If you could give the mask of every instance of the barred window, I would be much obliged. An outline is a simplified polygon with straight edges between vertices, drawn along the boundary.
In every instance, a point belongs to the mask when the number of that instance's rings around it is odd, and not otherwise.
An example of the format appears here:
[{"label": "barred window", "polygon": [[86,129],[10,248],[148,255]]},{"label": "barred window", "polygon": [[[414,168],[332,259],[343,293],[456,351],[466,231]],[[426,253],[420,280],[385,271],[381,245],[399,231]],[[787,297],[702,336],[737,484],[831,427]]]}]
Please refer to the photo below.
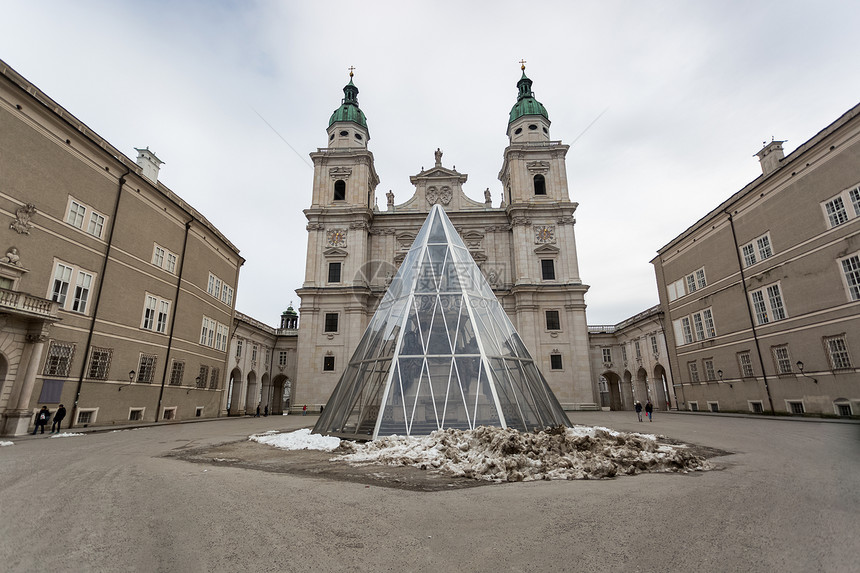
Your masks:
[{"label": "barred window", "polygon": [[209,374],[209,365],[200,365],[199,375],[196,380],[196,388],[206,388],[206,385]]},{"label": "barred window", "polygon": [[831,366],[832,369],[844,369],[851,368],[851,362],[844,334],[825,339]]},{"label": "barred window", "polygon": [[705,372],[706,380],[711,381],[716,379],[714,366],[713,359],[704,359],[703,362]]},{"label": "barred window", "polygon": [[778,374],[788,374],[792,372],[791,360],[789,355],[788,346],[786,345],[772,347],[772,350]]},{"label": "barred window", "polygon": [[842,270],[848,287],[850,300],[855,301],[860,299],[860,255],[854,255],[841,261]]},{"label": "barred window", "polygon": [[741,374],[742,377],[753,377],[754,373],[751,360],[751,356],[749,351],[737,353],[737,356]]},{"label": "barred window", "polygon": [[611,363],[612,361],[611,348],[603,348],[602,350],[603,358],[603,362],[606,363]]},{"label": "barred window", "polygon": [[220,369],[216,367],[213,367],[211,373],[209,385],[209,389],[216,389],[219,387],[220,375]]},{"label": "barred window", "polygon": [[688,368],[690,375],[690,379],[692,383],[696,383],[700,382],[698,367],[696,362],[688,362]]},{"label": "barred window", "polygon": [[282,367],[286,366],[287,362],[287,352],[285,351],[279,351],[279,366],[283,366]]},{"label": "barred window", "polygon": [[152,383],[154,380],[155,370],[158,356],[149,354],[141,354],[140,357],[137,375],[137,382],[142,383]]},{"label": "barred window", "polygon": [[175,386],[180,386],[182,383],[184,372],[185,362],[178,360],[174,360],[172,365],[170,379],[169,384]]},{"label": "barred window", "polygon": [[43,375],[49,376],[68,377],[71,363],[74,354],[75,344],[71,343],[56,341],[51,341],[46,360]]},{"label": "barred window", "polygon": [[560,322],[559,311],[555,310],[545,310],[546,326],[546,330],[560,330]]},{"label": "barred window", "polygon": [[88,373],[88,378],[98,380],[106,380],[109,373],[112,355],[112,349],[108,348],[92,347]]},{"label": "barred window", "polygon": [[338,320],[339,316],[338,313],[325,313],[324,332],[338,332]]}]

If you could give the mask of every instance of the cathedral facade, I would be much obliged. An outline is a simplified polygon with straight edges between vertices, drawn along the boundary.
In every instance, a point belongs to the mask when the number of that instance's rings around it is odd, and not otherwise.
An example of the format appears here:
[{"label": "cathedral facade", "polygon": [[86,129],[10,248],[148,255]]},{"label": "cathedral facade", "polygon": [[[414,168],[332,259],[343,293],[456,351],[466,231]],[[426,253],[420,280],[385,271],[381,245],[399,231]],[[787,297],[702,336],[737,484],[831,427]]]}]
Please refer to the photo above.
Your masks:
[{"label": "cathedral facade", "polygon": [[307,210],[308,247],[305,280],[299,291],[301,322],[298,333],[298,365],[292,407],[317,407],[326,403],[387,288],[432,207],[438,204],[445,210],[563,407],[568,410],[597,408],[599,389],[591,374],[584,296],[588,288],[579,275],[574,229],[576,204],[570,198],[565,163],[569,146],[550,137],[550,121],[545,107],[533,97],[532,82],[523,71],[515,103],[508,119],[508,146],[504,149],[500,174],[504,200],[494,208],[488,189],[483,203],[469,198],[462,191],[468,176],[444,164],[442,151],[437,148],[433,166],[410,177],[415,193],[406,201],[397,205],[389,191],[385,211],[376,208],[375,193],[379,180],[368,144],[370,137],[367,120],[358,103],[358,90],[350,76],[341,105],[331,116],[327,130],[327,146],[311,154],[314,165],[313,201]]}]

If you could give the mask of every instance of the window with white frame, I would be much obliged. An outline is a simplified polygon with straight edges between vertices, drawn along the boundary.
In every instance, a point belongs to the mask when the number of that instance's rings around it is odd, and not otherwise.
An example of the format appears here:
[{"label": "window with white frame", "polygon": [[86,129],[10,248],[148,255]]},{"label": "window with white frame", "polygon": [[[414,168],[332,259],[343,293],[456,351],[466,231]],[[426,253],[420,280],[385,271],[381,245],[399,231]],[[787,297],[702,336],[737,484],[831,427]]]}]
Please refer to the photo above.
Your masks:
[{"label": "window with white frame", "polygon": [[220,375],[220,369],[217,367],[213,367],[211,372],[209,386],[210,389],[216,389],[219,387]]},{"label": "window with white frame", "polygon": [[256,345],[252,345],[252,354],[251,358],[252,362],[256,362],[257,358],[258,350],[258,346],[255,344]]},{"label": "window with white frame", "polygon": [[675,300],[686,295],[685,286],[685,279],[680,279],[672,283],[667,286],[667,290],[668,298],[670,302]]},{"label": "window with white frame", "polygon": [[143,408],[130,408],[128,420],[131,421],[139,421],[143,420],[145,409]]},{"label": "window with white frame", "polygon": [[753,377],[754,375],[753,367],[752,366],[751,355],[749,351],[738,352],[737,356],[739,367],[740,373],[742,377]]},{"label": "window with white frame", "polygon": [[88,424],[95,423],[97,418],[98,408],[93,408],[83,409],[83,408],[78,410],[76,421],[76,425],[81,426],[87,426]]},{"label": "window with white frame", "polygon": [[707,286],[704,269],[703,267],[686,276],[687,293],[692,293]]},{"label": "window with white frame", "polygon": [[703,363],[705,374],[705,379],[708,381],[713,381],[716,379],[714,366],[713,359],[703,359]]},{"label": "window with white frame", "polygon": [[[834,197],[822,203],[822,208],[830,228],[840,225],[856,217],[860,216],[860,186],[857,186],[844,190]],[[848,205],[852,208],[849,210]]]},{"label": "window with white frame", "polygon": [[236,358],[240,358],[242,354],[243,342],[240,338],[238,341],[237,339],[236,352]]},{"label": "window with white frame", "polygon": [[845,285],[848,291],[849,299],[853,301],[860,300],[860,252],[844,259],[840,260],[840,264],[842,269]]},{"label": "window with white frame", "polygon": [[228,326],[218,323],[216,324],[216,328],[215,349],[222,351],[226,351],[228,342]]},{"label": "window with white frame", "polygon": [[779,283],[773,284],[751,292],[750,295],[753,305],[756,323],[760,325],[775,321],[783,320],[787,317],[783,302]]},{"label": "window with white frame", "polygon": [[205,388],[206,386],[209,374],[209,365],[201,365],[199,371],[198,377],[196,379],[196,388]]},{"label": "window with white frame", "polygon": [[788,345],[781,345],[777,346],[773,346],[772,351],[777,374],[792,374],[792,369],[791,360],[789,352]]},{"label": "window with white frame", "polygon": [[164,334],[166,333],[170,309],[170,301],[161,298],[147,293],[145,296],[145,300],[143,316],[141,328]]},{"label": "window with white frame", "polygon": [[[226,352],[229,340],[229,328],[226,326],[208,317],[204,316],[202,322],[200,344],[217,350]],[[242,353],[240,348],[237,353]]]},{"label": "window with white frame", "polygon": [[153,249],[152,264],[157,267],[161,268],[171,273],[175,273],[176,265],[178,259],[176,255],[165,248],[155,243]]},{"label": "window with white frame", "polygon": [[787,407],[787,411],[792,414],[804,414],[805,411],[804,406],[802,401],[788,401],[787,399],[786,403]]},{"label": "window with white frame", "polygon": [[691,383],[696,383],[700,382],[698,367],[696,361],[691,361],[693,362],[688,362],[688,369],[690,376]]},{"label": "window with white frame", "polygon": [[824,339],[827,350],[830,363],[832,369],[844,369],[851,368],[851,361],[844,333],[837,336],[828,337]]},{"label": "window with white frame", "polygon": [[167,407],[163,409],[162,420],[172,420],[176,418],[176,414],[177,408],[175,407]]},{"label": "window with white frame", "polygon": [[[94,275],[87,271],[63,262],[55,261],[53,279],[48,297],[59,304],[60,309],[86,314],[88,307],[89,297],[93,284]],[[71,296],[68,295],[72,281],[74,281],[74,289]]]},{"label": "window with white frame", "polygon": [[234,294],[234,289],[226,284],[226,282],[210,272],[207,285],[207,292],[212,296],[228,306],[232,305]]},{"label": "window with white frame", "polygon": [[112,349],[93,346],[91,352],[87,378],[97,380],[106,380],[109,373],[112,355]]},{"label": "window with white frame", "polygon": [[152,383],[154,380],[155,372],[157,361],[157,356],[155,355],[142,353],[140,356],[137,374],[137,382],[142,383]]},{"label": "window with white frame", "polygon": [[43,372],[43,376],[68,377],[71,363],[73,358],[75,349],[75,344],[67,342],[57,341],[51,341],[48,350],[45,364]]},{"label": "window with white frame", "polygon": [[675,332],[676,345],[690,344],[694,342],[708,339],[716,336],[714,320],[711,308],[707,308],[702,310],[680,318],[673,321],[674,332]]},{"label": "window with white frame", "polygon": [[603,348],[602,351],[603,358],[603,362],[606,364],[612,363],[611,348]]},{"label": "window with white frame", "polygon": [[718,402],[714,402],[708,401],[710,402],[707,402],[709,409],[709,411],[716,413],[719,412],[719,404]]},{"label": "window with white frame", "polygon": [[101,238],[103,234],[106,219],[105,216],[84,203],[69,196],[66,223],[97,238]]},{"label": "window with white frame", "polygon": [[767,233],[742,246],[741,249],[745,268],[748,267],[762,260],[765,260],[773,255],[769,233]]},{"label": "window with white frame", "polygon": [[226,304],[228,306],[232,306],[234,295],[234,289],[228,285],[224,284],[222,288],[221,299],[222,303]]},{"label": "window with white frame", "polygon": [[764,412],[763,405],[762,401],[747,401],[751,412],[757,414],[761,414]]},{"label": "window with white frame", "polygon": [[285,351],[279,351],[278,364],[279,366],[284,367],[287,365],[287,352]]}]

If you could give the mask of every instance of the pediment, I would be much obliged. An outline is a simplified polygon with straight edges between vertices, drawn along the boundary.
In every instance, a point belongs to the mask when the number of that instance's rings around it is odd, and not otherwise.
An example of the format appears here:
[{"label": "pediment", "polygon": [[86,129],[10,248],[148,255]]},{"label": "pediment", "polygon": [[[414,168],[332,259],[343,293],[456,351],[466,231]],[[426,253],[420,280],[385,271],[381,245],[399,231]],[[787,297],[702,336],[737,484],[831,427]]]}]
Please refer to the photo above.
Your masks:
[{"label": "pediment", "polygon": [[323,256],[327,258],[344,258],[348,256],[348,251],[337,247],[333,247],[327,249],[323,251]]},{"label": "pediment", "polygon": [[559,248],[553,245],[549,244],[544,244],[534,249],[534,252],[539,255],[556,255],[560,252]]}]

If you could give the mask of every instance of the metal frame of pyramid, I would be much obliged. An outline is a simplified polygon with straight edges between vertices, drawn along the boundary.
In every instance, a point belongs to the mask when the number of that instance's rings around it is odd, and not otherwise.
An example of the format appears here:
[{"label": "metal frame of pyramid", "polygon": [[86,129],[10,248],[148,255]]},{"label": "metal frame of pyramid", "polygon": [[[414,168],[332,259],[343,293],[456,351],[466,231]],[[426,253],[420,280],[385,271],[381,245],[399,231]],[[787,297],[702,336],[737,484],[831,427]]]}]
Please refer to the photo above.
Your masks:
[{"label": "metal frame of pyramid", "polygon": [[524,432],[559,425],[571,426],[569,420],[447,215],[439,205],[434,205],[363,335],[313,431],[353,439],[372,439],[388,435],[424,435],[441,428],[473,429],[481,425],[515,428]]}]

